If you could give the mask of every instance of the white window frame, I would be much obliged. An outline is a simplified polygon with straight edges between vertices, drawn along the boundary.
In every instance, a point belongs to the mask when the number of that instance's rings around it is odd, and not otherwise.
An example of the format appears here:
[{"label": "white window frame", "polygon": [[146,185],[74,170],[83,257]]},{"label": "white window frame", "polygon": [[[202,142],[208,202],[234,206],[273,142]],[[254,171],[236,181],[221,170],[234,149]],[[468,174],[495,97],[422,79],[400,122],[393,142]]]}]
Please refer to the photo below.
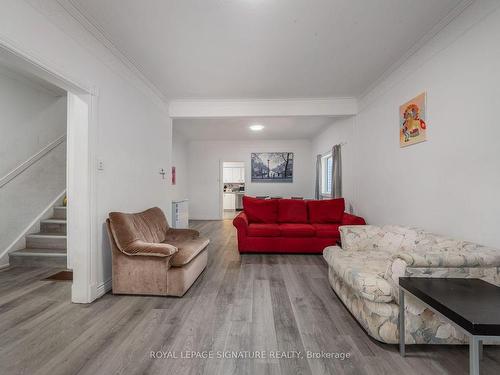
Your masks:
[{"label": "white window frame", "polygon": [[326,197],[327,196],[331,196],[331,185],[330,187],[330,191],[328,191],[328,176],[331,172],[332,171],[328,169],[328,159],[332,159],[332,153],[328,153],[322,156],[321,163],[321,195]]}]

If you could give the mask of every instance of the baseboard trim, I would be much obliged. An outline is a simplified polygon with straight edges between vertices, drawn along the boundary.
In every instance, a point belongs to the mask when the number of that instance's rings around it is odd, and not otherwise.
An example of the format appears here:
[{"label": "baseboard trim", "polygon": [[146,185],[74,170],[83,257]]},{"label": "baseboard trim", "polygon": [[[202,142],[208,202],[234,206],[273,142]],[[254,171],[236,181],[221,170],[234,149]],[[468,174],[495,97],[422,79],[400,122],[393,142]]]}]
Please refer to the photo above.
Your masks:
[{"label": "baseboard trim", "polygon": [[0,265],[0,271],[10,267],[10,264],[8,263],[6,264]]},{"label": "baseboard trim", "polygon": [[93,301],[101,297],[105,294],[112,289],[112,280],[111,278],[101,283],[93,285],[92,289],[91,290],[91,300]]}]

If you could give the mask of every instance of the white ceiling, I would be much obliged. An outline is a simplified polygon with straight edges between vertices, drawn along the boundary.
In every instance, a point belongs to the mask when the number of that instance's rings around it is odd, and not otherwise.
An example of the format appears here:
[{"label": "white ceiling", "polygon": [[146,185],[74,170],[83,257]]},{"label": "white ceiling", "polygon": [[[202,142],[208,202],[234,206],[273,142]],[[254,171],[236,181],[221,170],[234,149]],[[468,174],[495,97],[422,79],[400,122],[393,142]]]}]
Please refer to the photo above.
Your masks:
[{"label": "white ceiling", "polygon": [[[309,139],[318,134],[322,128],[334,122],[336,118],[328,117],[280,117],[264,118],[233,118],[211,119],[174,119],[173,124],[174,134],[180,134],[185,138],[189,140],[244,140]],[[260,132],[254,132],[248,129],[251,124],[261,124],[266,127]]]},{"label": "white ceiling", "polygon": [[131,62],[168,98],[296,98],[358,96],[364,91],[460,2],[460,0],[147,0],[70,0]]}]

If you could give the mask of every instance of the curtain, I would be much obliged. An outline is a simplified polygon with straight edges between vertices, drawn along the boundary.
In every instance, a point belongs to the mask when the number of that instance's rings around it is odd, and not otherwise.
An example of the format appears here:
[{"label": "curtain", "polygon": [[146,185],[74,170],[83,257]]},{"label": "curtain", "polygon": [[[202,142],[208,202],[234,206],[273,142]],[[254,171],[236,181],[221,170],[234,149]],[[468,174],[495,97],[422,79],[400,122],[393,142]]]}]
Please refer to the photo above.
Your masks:
[{"label": "curtain", "polygon": [[317,200],[321,199],[321,190],[322,170],[322,155],[318,153],[316,160],[316,170],[315,191],[315,199]]},{"label": "curtain", "polygon": [[332,177],[332,181],[331,194],[332,198],[338,198],[342,197],[342,168],[341,149],[341,145],[339,144],[332,147],[332,169],[330,172]]}]

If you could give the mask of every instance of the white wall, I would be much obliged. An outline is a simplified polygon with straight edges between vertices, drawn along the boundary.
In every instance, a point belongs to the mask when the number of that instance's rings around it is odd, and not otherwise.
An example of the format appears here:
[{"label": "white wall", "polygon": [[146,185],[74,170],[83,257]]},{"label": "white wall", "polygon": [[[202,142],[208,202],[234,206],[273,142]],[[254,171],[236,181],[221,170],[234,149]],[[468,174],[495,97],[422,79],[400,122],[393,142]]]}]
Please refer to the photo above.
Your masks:
[{"label": "white wall", "polygon": [[334,144],[346,143],[342,145],[342,179],[343,195],[346,201],[346,211],[350,211],[351,207],[355,212],[355,198],[356,180],[355,167],[356,153],[355,149],[356,145],[356,140],[354,137],[354,125],[355,121],[354,117],[348,117],[342,119],[336,120],[320,132],[312,141],[312,168],[314,172],[312,183],[312,189],[315,190],[315,180],[316,158],[318,154],[324,155],[330,153]]},{"label": "white wall", "polygon": [[[226,161],[234,161],[245,162],[246,195],[271,195],[287,197],[296,196],[312,197],[313,193],[311,181],[313,177],[310,160],[311,156],[311,142],[307,140],[289,140],[277,141],[189,141],[189,161],[188,165],[189,175],[189,185],[190,215],[191,219],[220,219],[220,212],[221,184],[219,180],[220,163]],[[294,152],[294,172],[293,183],[250,183],[250,156],[252,152]]]},{"label": "white wall", "polygon": [[0,177],[4,176],[50,143],[66,133],[66,96],[56,96],[39,87],[35,83],[30,84],[28,80],[18,74],[0,67],[0,111],[2,118],[0,126]]},{"label": "white wall", "polygon": [[[357,158],[355,171],[358,177],[357,211],[373,224],[394,223],[420,226],[439,233],[500,247],[500,232],[497,225],[500,212],[500,197],[498,193],[500,182],[500,127],[497,120],[500,106],[500,13],[498,1],[478,0],[392,74],[382,81],[360,102],[360,112],[356,119]],[[428,141],[405,148],[399,148],[398,111],[399,105],[424,91],[428,94],[427,110]]]},{"label": "white wall", "polygon": [[[4,41],[24,51],[65,77],[98,90],[98,103],[95,111],[97,138],[97,158],[104,161],[104,170],[95,174],[98,227],[98,246],[91,258],[95,261],[92,285],[93,295],[108,286],[111,274],[110,251],[104,225],[105,219],[110,211],[138,211],[153,206],[159,206],[169,213],[171,204],[169,178],[162,179],[158,172],[161,167],[168,171],[170,167],[171,143],[171,124],[166,106],[162,105],[150,87],[134,75],[108,50],[92,36],[54,0],[31,0],[27,1],[3,0],[0,15],[0,42]],[[91,160],[92,164],[96,166],[96,160]]]},{"label": "white wall", "polygon": [[[0,125],[0,177],[4,176],[47,146],[66,133],[66,97],[56,95],[18,74],[0,67],[0,111],[2,118]],[[37,216],[61,193],[65,190],[66,168],[66,145],[64,141],[40,160],[33,164],[29,168],[0,188],[0,258],[0,266],[8,263],[7,251],[12,243],[17,239]]]},{"label": "white wall", "polygon": [[176,185],[172,185],[171,194],[172,192],[172,200],[180,200],[188,198],[188,142],[183,136],[174,130],[172,137],[172,166],[176,166]]}]

